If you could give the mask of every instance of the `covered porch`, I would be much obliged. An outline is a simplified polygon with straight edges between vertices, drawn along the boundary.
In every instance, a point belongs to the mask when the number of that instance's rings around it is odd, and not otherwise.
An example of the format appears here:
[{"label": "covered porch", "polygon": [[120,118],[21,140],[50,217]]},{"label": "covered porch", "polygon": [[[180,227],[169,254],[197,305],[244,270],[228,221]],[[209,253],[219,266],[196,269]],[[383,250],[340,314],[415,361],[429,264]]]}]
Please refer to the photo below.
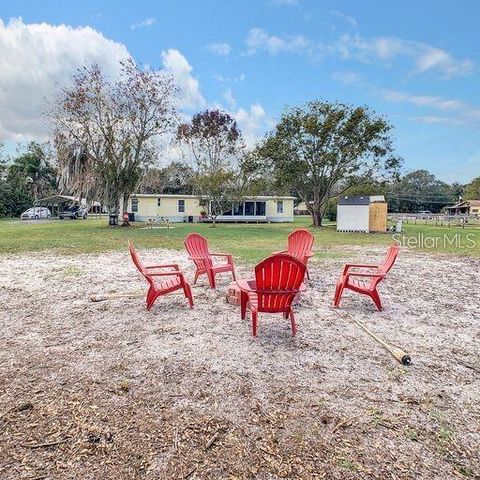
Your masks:
[{"label": "covered porch", "polygon": [[[268,221],[266,213],[266,200],[259,200],[247,199],[243,201],[233,203],[231,209],[218,216],[216,220],[218,222],[249,223],[265,223]],[[204,221],[213,221],[210,219],[205,219]]]}]

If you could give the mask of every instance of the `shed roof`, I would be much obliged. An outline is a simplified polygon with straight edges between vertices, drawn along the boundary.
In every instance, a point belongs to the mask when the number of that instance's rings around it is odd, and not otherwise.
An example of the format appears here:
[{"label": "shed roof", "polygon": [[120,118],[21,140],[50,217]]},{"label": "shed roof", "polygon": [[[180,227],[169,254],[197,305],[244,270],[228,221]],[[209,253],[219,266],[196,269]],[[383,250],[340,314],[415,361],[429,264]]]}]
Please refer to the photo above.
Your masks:
[{"label": "shed roof", "polygon": [[370,203],[370,197],[368,196],[344,196],[338,198],[338,205],[369,205]]}]

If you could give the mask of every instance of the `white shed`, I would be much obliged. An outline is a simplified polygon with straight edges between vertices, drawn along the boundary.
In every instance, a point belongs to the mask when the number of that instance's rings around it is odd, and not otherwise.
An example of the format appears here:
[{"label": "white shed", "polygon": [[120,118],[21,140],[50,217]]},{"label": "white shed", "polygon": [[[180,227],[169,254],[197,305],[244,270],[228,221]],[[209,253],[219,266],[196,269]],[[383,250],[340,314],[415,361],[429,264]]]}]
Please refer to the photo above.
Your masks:
[{"label": "white shed", "polygon": [[387,210],[387,206],[383,195],[378,195],[374,196],[365,196],[339,197],[337,208],[337,231],[350,232],[363,232],[365,233],[386,231]]}]

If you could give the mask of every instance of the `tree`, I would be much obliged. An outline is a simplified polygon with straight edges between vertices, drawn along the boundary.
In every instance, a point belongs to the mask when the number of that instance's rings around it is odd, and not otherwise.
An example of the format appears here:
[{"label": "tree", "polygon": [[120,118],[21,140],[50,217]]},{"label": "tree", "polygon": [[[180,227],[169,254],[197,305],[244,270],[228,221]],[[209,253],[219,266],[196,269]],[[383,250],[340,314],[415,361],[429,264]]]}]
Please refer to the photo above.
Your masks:
[{"label": "tree", "polygon": [[446,183],[439,180],[432,174],[425,170],[417,170],[407,174],[397,181],[393,183],[388,187],[387,195],[390,210],[396,212],[417,212],[420,210],[428,210],[434,213],[439,212],[447,205],[455,202],[457,198],[452,187]]},{"label": "tree", "polygon": [[139,187],[139,192],[149,194],[159,193],[168,194],[193,194],[193,179],[194,173],[192,168],[186,164],[181,162],[174,162],[163,168],[150,168],[146,169]]},{"label": "tree", "polygon": [[110,211],[115,213],[122,211],[128,198],[137,188],[144,168],[152,162],[155,157],[159,137],[173,130],[177,121],[177,113],[175,104],[177,90],[172,75],[164,71],[142,70],[130,59],[121,63],[120,73],[116,78],[108,79],[97,65],[81,68],[73,78],[73,86],[62,90],[46,114],[52,122],[55,141],[59,156],[61,185],[78,196],[102,201]]},{"label": "tree", "polygon": [[17,148],[18,155],[13,160],[5,158],[0,155],[0,216],[17,216],[32,205],[34,201],[55,191],[56,187],[56,171],[55,164],[52,158],[50,144],[41,144],[33,141],[28,144]]},{"label": "tree", "polygon": [[4,155],[3,148],[4,150],[4,144],[2,140],[0,140],[0,182],[4,180],[6,175],[7,169],[7,164],[6,159]]},{"label": "tree", "polygon": [[186,148],[189,155],[193,158],[194,170],[193,183],[196,193],[203,202],[208,202],[209,207],[208,211],[214,227],[218,216],[231,209],[233,203],[241,198],[244,185],[239,165],[244,152],[244,143],[240,132],[234,119],[226,113],[218,110],[207,110],[193,116],[191,123],[185,123],[179,126],[177,132],[177,141]]},{"label": "tree", "polygon": [[19,154],[7,168],[7,183],[31,197],[31,201],[35,201],[39,198],[47,195],[55,191],[57,172],[51,149],[51,145],[48,142],[43,144],[33,141],[25,147],[18,150]]},{"label": "tree", "polygon": [[393,156],[393,151],[391,134],[392,126],[384,119],[376,115],[366,107],[354,107],[342,104],[323,101],[312,101],[303,106],[286,109],[274,131],[270,133],[259,147],[260,156],[269,166],[278,184],[288,185],[293,192],[306,204],[315,226],[321,226],[324,213],[329,199],[340,194],[360,179],[365,179],[393,173],[399,168],[400,160]]},{"label": "tree", "polygon": [[468,200],[479,200],[480,198],[480,177],[475,177],[470,183],[465,186],[464,195],[465,199]]}]

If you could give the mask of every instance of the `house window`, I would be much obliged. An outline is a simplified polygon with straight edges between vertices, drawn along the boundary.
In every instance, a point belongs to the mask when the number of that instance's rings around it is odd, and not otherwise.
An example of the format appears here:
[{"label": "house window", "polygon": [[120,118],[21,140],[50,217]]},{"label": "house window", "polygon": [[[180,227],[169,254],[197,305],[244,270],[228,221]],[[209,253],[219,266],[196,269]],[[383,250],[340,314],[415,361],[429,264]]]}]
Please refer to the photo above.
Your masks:
[{"label": "house window", "polygon": [[[230,216],[232,215],[232,209],[230,209],[225,211],[221,214],[223,215]],[[232,206],[233,208],[233,205]]]},{"label": "house window", "polygon": [[255,202],[255,215],[258,216],[265,216],[266,212],[266,202]]},{"label": "house window", "polygon": [[284,210],[284,206],[283,201],[277,201],[277,214],[283,214]]},{"label": "house window", "polygon": [[183,199],[179,199],[178,202],[178,213],[184,213],[185,211],[185,200]]},{"label": "house window", "polygon": [[243,215],[244,207],[243,202],[235,202],[233,206],[233,215]]},{"label": "house window", "polygon": [[244,214],[253,216],[255,211],[255,202],[250,201],[246,201],[244,205]]},{"label": "house window", "polygon": [[161,205],[161,198],[157,198],[157,207],[160,207]]},{"label": "house window", "polygon": [[139,203],[138,198],[132,198],[131,203],[131,209],[133,213],[138,212],[138,205]]}]

